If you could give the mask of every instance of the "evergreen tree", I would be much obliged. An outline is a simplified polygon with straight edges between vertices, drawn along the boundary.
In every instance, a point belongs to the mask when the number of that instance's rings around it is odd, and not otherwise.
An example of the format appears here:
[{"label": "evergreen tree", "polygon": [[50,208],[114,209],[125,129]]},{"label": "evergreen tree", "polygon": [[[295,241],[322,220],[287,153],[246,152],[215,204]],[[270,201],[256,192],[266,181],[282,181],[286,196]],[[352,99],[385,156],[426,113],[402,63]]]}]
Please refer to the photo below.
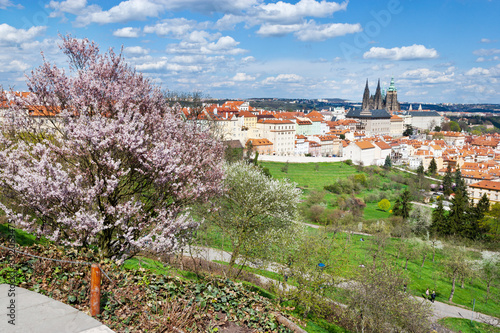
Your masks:
[{"label": "evergreen tree", "polygon": [[452,186],[453,181],[450,164],[448,164],[445,176],[444,176],[442,184],[443,186],[443,191],[446,196],[450,195],[453,191]]},{"label": "evergreen tree", "polygon": [[441,195],[438,199],[437,203],[437,207],[432,213],[432,223],[430,229],[431,229],[431,233],[435,235],[448,235],[450,232],[449,227],[448,229],[447,222],[445,212],[443,205],[443,199]]},{"label": "evergreen tree", "polygon": [[460,167],[459,168],[458,164],[455,172],[453,178],[455,185],[455,187],[454,191],[460,190],[466,194],[467,194],[466,185],[464,180],[462,177]]},{"label": "evergreen tree", "polygon": [[421,162],[421,163],[417,169],[417,174],[419,177],[423,177],[424,173],[424,169],[423,162]]},{"label": "evergreen tree", "polygon": [[387,155],[385,159],[384,166],[384,168],[388,169],[392,167],[392,163],[391,159],[389,155]]},{"label": "evergreen tree", "polygon": [[448,218],[448,223],[451,234],[456,235],[464,234],[467,226],[470,222],[471,217],[468,212],[470,207],[468,199],[467,193],[459,189],[455,191],[455,194],[452,200],[452,204]]},{"label": "evergreen tree", "polygon": [[429,175],[434,176],[436,174],[437,170],[437,166],[436,162],[434,158],[433,157],[428,168],[428,171]]},{"label": "evergreen tree", "polygon": [[401,197],[396,200],[393,210],[393,215],[404,217],[402,218],[406,220],[409,217],[411,209],[412,209],[411,198],[410,192],[406,189],[402,194]]},{"label": "evergreen tree", "polygon": [[467,224],[462,232],[464,237],[475,239],[480,238],[484,230],[482,230],[481,223],[486,214],[489,210],[490,203],[488,198],[485,193],[479,201],[476,206],[474,206],[472,200],[470,205],[474,208],[471,211],[471,215],[469,223]]}]

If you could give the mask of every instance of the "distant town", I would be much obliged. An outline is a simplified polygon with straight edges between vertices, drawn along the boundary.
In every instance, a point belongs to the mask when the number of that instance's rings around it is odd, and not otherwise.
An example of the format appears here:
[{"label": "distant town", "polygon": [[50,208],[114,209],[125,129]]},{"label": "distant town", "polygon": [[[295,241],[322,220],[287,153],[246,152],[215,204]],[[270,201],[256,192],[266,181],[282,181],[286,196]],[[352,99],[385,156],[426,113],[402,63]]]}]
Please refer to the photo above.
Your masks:
[{"label": "distant town", "polygon": [[[247,100],[200,101],[196,106],[192,99],[182,99],[182,115],[185,119],[214,130],[228,146],[257,153],[263,157],[268,156],[287,157],[287,161],[314,162],[317,157],[329,158],[333,161],[348,161],[361,165],[383,165],[389,157],[392,164],[415,170],[422,166],[427,169],[434,159],[440,174],[444,175],[449,165],[453,171],[459,166],[467,184],[477,189],[471,196],[477,200],[486,192],[491,202],[499,202],[500,182],[500,136],[495,113],[500,111],[500,106],[492,104],[465,105],[461,104],[399,104],[397,96],[397,89],[393,78],[388,89],[382,89],[379,81],[374,94],[370,93],[368,79],[361,104],[338,99],[322,100],[253,99]],[[39,106],[27,106],[29,114],[42,125],[54,121],[58,113],[56,109]],[[13,99],[12,93],[5,91],[0,102],[0,106],[4,113]],[[19,96],[27,96],[29,93],[14,93]]]}]

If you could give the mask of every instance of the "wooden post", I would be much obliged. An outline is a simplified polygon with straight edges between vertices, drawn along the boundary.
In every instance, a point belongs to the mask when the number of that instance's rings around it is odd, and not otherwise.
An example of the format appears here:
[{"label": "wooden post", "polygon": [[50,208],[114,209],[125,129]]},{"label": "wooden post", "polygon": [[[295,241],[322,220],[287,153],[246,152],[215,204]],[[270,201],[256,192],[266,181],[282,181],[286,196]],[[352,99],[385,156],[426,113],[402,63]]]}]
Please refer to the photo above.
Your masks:
[{"label": "wooden post", "polygon": [[90,304],[90,308],[91,316],[95,316],[100,314],[100,297],[101,275],[100,268],[98,264],[92,264],[91,269],[91,285]]}]

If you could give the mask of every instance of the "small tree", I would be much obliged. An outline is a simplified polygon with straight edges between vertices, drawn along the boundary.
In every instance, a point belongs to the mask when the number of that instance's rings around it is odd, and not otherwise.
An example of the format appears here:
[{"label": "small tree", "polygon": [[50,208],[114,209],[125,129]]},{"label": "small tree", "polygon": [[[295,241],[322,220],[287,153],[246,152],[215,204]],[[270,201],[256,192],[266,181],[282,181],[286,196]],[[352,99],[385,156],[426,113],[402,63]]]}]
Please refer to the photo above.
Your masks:
[{"label": "small tree", "polygon": [[388,211],[389,210],[391,206],[390,201],[386,199],[382,199],[378,204],[378,206],[381,210],[386,211]]},{"label": "small tree", "polygon": [[232,245],[232,252],[229,264],[232,268],[240,257],[244,258],[243,265],[257,253],[265,257],[268,253],[264,251],[272,249],[273,242],[279,235],[283,234],[293,226],[295,221],[300,194],[293,183],[269,178],[262,174],[259,169],[246,163],[238,162],[226,166],[226,176],[224,183],[226,190],[223,195],[213,199],[210,205],[206,206],[204,216],[210,222],[218,226],[223,233],[227,235]]},{"label": "small tree", "polygon": [[355,281],[346,293],[347,299],[347,304],[346,311],[352,311],[356,317],[358,324],[358,329],[363,332],[367,329],[372,332],[427,332],[430,328],[430,323],[429,319],[431,312],[430,307],[428,303],[420,302],[413,298],[409,293],[404,293],[404,286],[408,285],[409,281],[402,270],[392,267],[387,264],[383,263],[375,267],[369,266],[358,271],[354,279]]},{"label": "small tree", "polygon": [[451,166],[452,165],[448,164],[445,176],[444,176],[442,184],[443,188],[443,191],[446,196],[450,195],[453,191],[452,184],[453,183],[453,179],[451,171]]},{"label": "small tree", "polygon": [[392,161],[390,157],[390,155],[387,155],[384,162],[384,168],[387,169],[391,168],[392,166]]},{"label": "small tree", "polygon": [[444,269],[444,274],[451,279],[452,285],[448,301],[451,303],[455,292],[456,280],[462,275],[466,273],[469,269],[470,262],[467,259],[465,250],[451,247],[447,247],[444,252],[445,252],[446,257],[442,263]]},{"label": "small tree", "polygon": [[434,176],[437,172],[437,165],[435,160],[434,157],[433,157],[430,163],[427,172],[428,170],[429,175]]},{"label": "small tree", "polygon": [[393,209],[393,213],[395,216],[399,216],[403,217],[404,220],[408,219],[410,212],[412,208],[410,192],[406,189],[405,189],[400,198],[397,199],[394,205]]},{"label": "small tree", "polygon": [[430,209],[426,207],[422,206],[417,206],[411,210],[409,218],[409,223],[412,231],[415,235],[420,236],[427,236],[428,230],[431,224],[432,220],[432,214]]},{"label": "small tree", "polygon": [[500,281],[500,255],[494,254],[490,257],[486,258],[481,261],[480,270],[480,275],[483,280],[486,284],[487,288],[486,301],[487,302],[489,298],[491,285],[496,281]]},{"label": "small tree", "polygon": [[288,173],[289,164],[288,160],[283,167],[282,166],[281,170],[283,173]]},{"label": "small tree", "polygon": [[442,197],[439,197],[437,203],[437,207],[432,213],[432,223],[430,228],[431,232],[434,236],[437,235],[447,235],[451,233],[451,231],[447,223],[447,218],[445,214]]}]

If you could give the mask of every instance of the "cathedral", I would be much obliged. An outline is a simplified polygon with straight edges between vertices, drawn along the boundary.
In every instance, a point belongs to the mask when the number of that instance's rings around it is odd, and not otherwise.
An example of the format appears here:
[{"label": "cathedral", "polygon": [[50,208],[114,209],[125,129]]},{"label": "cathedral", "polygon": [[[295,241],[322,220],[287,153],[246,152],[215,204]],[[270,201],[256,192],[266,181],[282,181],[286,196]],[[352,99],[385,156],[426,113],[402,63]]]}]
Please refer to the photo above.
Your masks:
[{"label": "cathedral", "polygon": [[368,86],[368,81],[367,79],[363,97],[362,110],[382,110],[384,109],[388,111],[399,111],[401,110],[399,102],[397,100],[397,90],[394,84],[394,80],[392,77],[391,80],[390,85],[385,94],[382,92],[380,86],[380,80],[379,78],[375,94],[371,96]]}]

